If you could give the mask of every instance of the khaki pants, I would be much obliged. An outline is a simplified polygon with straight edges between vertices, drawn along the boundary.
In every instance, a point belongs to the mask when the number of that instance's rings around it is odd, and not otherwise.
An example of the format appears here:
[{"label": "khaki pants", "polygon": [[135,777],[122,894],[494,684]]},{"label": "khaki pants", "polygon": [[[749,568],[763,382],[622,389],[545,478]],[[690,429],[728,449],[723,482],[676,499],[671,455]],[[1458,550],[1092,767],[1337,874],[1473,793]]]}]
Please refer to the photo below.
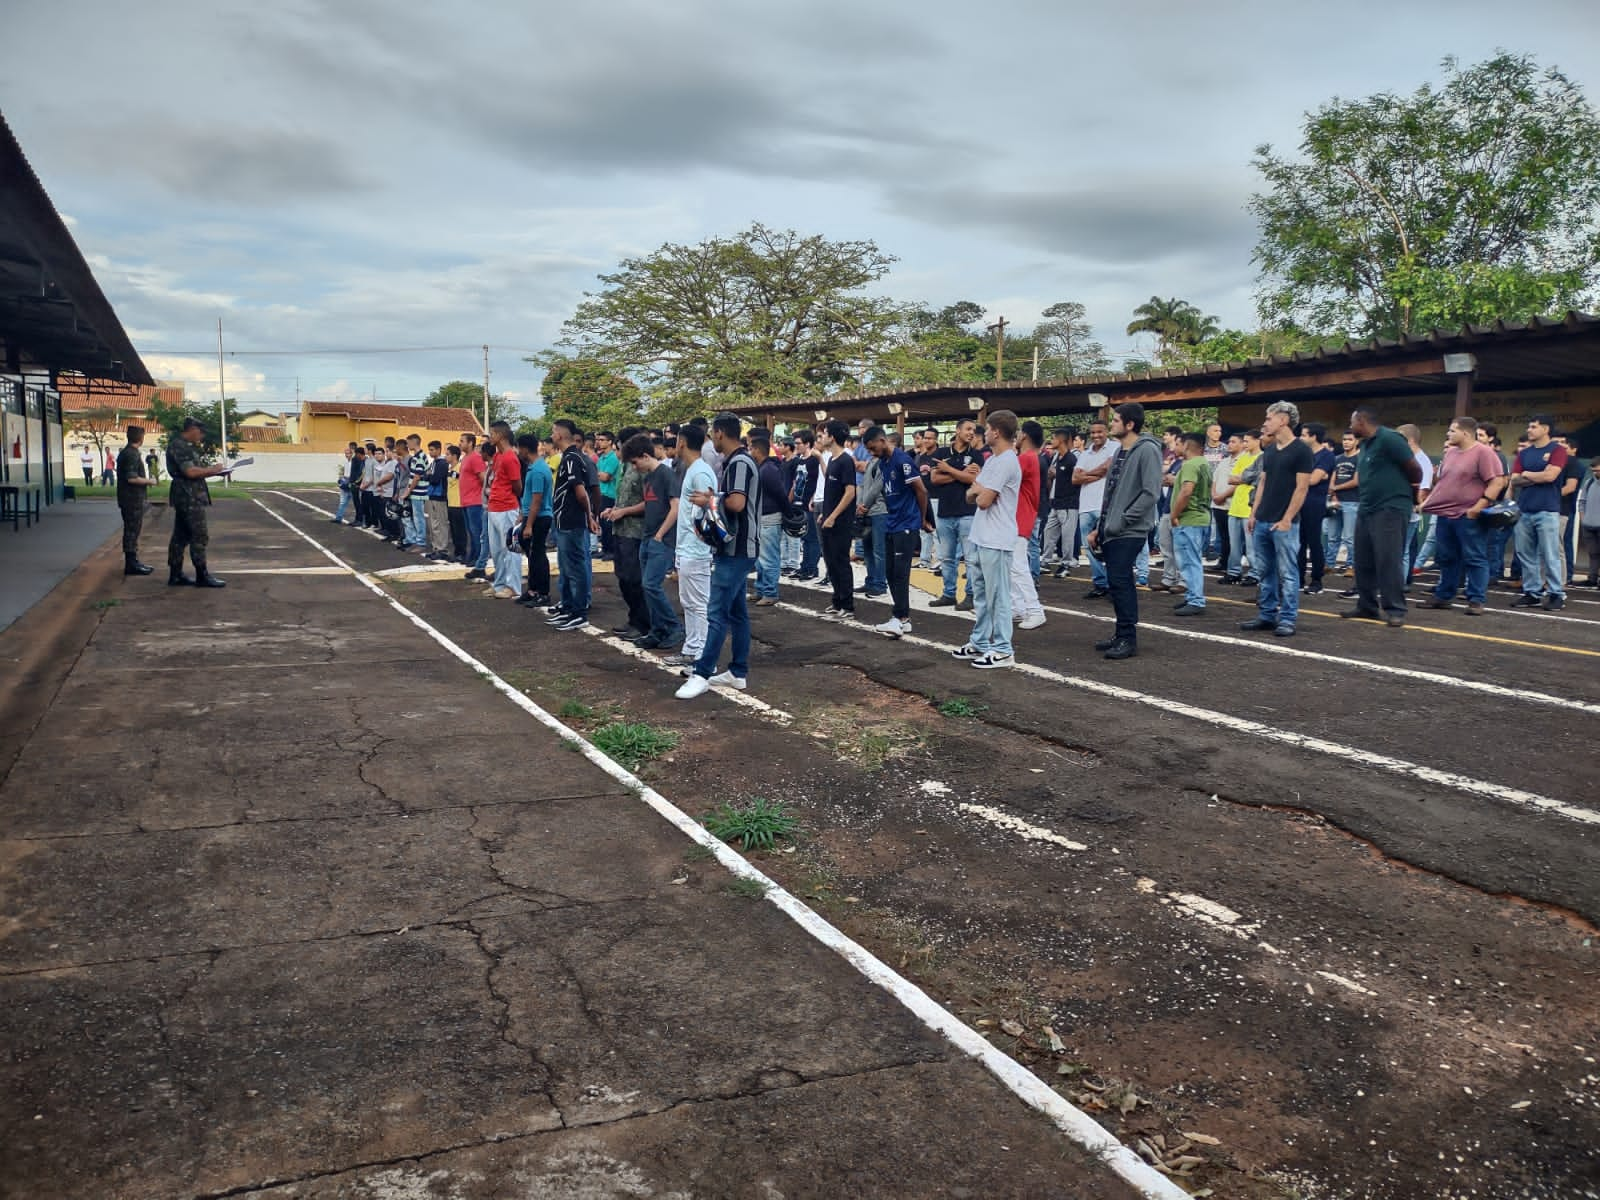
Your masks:
[{"label": "khaki pants", "polygon": [[428,499],[425,504],[425,510],[428,545],[430,551],[439,554],[447,554],[450,550],[450,534],[447,502],[443,500]]}]

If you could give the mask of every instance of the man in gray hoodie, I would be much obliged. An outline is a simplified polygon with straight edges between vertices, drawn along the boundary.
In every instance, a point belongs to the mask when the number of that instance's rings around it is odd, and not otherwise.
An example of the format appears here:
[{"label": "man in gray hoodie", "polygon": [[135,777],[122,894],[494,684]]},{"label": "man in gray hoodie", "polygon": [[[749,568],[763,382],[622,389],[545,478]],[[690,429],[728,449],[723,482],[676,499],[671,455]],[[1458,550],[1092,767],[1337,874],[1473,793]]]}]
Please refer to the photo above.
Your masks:
[{"label": "man in gray hoodie", "polygon": [[1155,524],[1157,501],[1162,483],[1162,453],[1159,441],[1143,431],[1145,416],[1143,405],[1132,402],[1116,406],[1110,427],[1110,437],[1121,445],[1108,470],[1098,525],[1088,538],[1089,549],[1103,558],[1117,625],[1113,637],[1094,646],[1109,660],[1132,658],[1137,652],[1138,601],[1134,578],[1135,564]]}]

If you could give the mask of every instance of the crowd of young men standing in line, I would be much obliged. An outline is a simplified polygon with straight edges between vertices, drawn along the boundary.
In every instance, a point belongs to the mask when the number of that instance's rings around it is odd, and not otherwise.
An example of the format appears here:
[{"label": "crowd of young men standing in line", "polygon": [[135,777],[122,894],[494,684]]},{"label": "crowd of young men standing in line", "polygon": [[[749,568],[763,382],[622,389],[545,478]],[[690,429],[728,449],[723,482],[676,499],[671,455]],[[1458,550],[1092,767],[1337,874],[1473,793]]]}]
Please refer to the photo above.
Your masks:
[{"label": "crowd of young men standing in line", "polygon": [[[1175,617],[1206,613],[1206,564],[1221,563],[1220,585],[1255,585],[1257,613],[1239,628],[1294,636],[1301,592],[1317,594],[1343,554],[1354,606],[1338,615],[1404,624],[1410,580],[1431,547],[1441,578],[1423,606],[1447,610],[1463,594],[1468,615],[1482,613],[1500,524],[1479,520],[1514,487],[1522,511],[1515,532],[1522,587],[1517,606],[1563,606],[1562,497],[1577,490],[1576,465],[1544,417],[1534,417],[1513,465],[1496,452],[1495,430],[1464,417],[1452,422],[1438,469],[1418,447],[1416,427],[1384,428],[1373,408],[1357,408],[1336,449],[1319,423],[1301,423],[1294,403],[1269,405],[1262,427],[1223,439],[1221,430],[1146,432],[1143,406],[1124,403],[1085,430],[1043,428],[1006,410],[958,422],[947,447],[933,428],[917,432],[909,452],[894,434],[865,419],[855,431],[836,419],[779,439],[728,414],[665,431],[631,428],[588,436],[563,419],[544,442],[496,422],[484,446],[468,433],[457,447],[419,439],[347,449],[337,522],[353,507],[356,523],[378,528],[398,547],[466,565],[465,580],[485,583],[485,594],[541,609],[560,631],[588,626],[594,557],[612,560],[628,618],[612,631],[684,670],[680,698],[694,698],[712,686],[747,687],[750,638],[749,608],[776,605],[781,578],[815,581],[821,562],[833,620],[855,619],[855,562],[865,563],[864,596],[890,596],[891,615],[872,629],[892,638],[911,633],[910,574],[914,564],[938,568],[944,586],[928,606],[974,612],[973,633],[952,655],[982,670],[1014,665],[1013,633],[1046,623],[1036,584],[1042,572],[1064,578],[1086,549],[1093,573],[1086,599],[1110,599],[1117,626],[1095,649],[1113,661],[1138,654],[1138,590],[1173,593]],[[1569,511],[1588,551],[1592,585],[1600,554],[1600,464],[1595,461]],[[555,545],[561,589],[552,604],[547,549]],[[1419,554],[1418,522],[1425,514],[1433,526]],[[718,671],[723,642],[731,642],[731,659]],[[676,576],[678,606],[665,590]]]}]

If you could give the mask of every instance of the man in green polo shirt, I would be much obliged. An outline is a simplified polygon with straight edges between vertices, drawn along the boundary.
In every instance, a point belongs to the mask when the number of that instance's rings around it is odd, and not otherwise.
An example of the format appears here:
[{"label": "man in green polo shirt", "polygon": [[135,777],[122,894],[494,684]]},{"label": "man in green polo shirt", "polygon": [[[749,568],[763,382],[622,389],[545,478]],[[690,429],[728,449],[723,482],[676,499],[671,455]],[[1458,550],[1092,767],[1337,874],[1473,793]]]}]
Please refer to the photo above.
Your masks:
[{"label": "man in green polo shirt", "polygon": [[1415,502],[1415,486],[1421,482],[1421,472],[1407,439],[1397,432],[1381,426],[1376,409],[1364,405],[1353,412],[1349,426],[1360,442],[1356,465],[1360,511],[1354,535],[1355,584],[1358,598],[1355,608],[1341,611],[1340,617],[1382,620],[1392,627],[1404,626],[1406,615],[1406,539]]}]

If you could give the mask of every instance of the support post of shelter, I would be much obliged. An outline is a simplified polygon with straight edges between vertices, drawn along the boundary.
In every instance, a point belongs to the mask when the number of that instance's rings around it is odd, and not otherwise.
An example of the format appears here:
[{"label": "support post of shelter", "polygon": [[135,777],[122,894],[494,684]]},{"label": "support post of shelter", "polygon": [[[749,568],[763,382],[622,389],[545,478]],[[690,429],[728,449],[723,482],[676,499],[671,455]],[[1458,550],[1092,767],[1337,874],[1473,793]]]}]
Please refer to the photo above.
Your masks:
[{"label": "support post of shelter", "polygon": [[1473,376],[1469,373],[1463,373],[1456,377],[1455,417],[1469,416],[1473,391]]},{"label": "support post of shelter", "polygon": [[896,416],[896,428],[899,441],[902,447],[904,446],[904,439],[906,423],[906,414],[903,407]]}]

